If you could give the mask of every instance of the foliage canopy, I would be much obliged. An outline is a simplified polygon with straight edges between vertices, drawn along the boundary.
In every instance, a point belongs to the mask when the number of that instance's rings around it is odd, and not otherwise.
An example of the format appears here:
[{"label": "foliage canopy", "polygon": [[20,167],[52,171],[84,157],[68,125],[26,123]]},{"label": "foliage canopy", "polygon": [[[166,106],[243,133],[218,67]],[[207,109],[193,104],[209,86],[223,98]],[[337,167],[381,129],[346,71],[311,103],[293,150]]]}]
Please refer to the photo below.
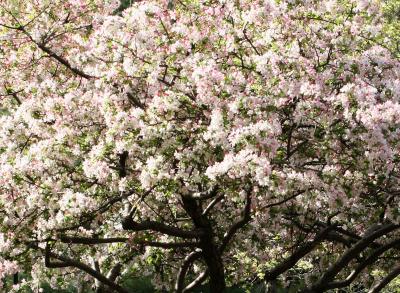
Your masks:
[{"label": "foliage canopy", "polygon": [[8,290],[18,292],[47,282],[57,288],[87,283],[99,292],[127,292],[126,276],[149,276],[157,288],[185,293],[208,281],[211,292],[222,292],[227,286],[265,283],[273,293],[277,285],[299,292],[319,292],[355,286],[377,293],[400,274],[399,256],[400,238],[399,182],[400,152],[400,85],[398,1],[335,0],[323,1],[309,0],[163,1],[159,0],[121,3],[114,0],[4,0],[0,4],[0,278],[23,271],[29,275],[17,284],[3,284]]}]

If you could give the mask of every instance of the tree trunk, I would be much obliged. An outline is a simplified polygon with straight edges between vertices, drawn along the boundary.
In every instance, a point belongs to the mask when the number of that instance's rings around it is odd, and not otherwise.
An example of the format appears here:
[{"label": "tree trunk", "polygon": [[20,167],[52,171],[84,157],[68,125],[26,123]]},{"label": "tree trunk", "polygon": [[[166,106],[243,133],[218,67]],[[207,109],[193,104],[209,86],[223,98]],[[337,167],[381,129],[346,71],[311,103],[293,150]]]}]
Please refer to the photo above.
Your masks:
[{"label": "tree trunk", "polygon": [[224,291],[226,287],[224,269],[222,259],[220,253],[218,252],[212,236],[212,231],[204,233],[206,235],[200,238],[200,244],[202,251],[203,256],[208,268],[209,272],[210,279],[209,283],[210,287],[210,292],[220,293]]},{"label": "tree trunk", "polygon": [[220,293],[224,291],[226,287],[225,279],[225,275],[224,268],[221,255],[216,244],[215,244],[212,226],[210,222],[207,217],[202,215],[202,210],[197,201],[189,196],[182,195],[182,200],[185,210],[193,221],[194,225],[198,228],[202,230],[202,236],[200,236],[200,247],[202,250],[202,255],[207,266],[209,271],[209,278],[210,292],[216,293]]},{"label": "tree trunk", "polygon": [[277,287],[277,281],[275,280],[271,281],[270,281],[266,287],[266,293],[276,293],[278,292]]}]

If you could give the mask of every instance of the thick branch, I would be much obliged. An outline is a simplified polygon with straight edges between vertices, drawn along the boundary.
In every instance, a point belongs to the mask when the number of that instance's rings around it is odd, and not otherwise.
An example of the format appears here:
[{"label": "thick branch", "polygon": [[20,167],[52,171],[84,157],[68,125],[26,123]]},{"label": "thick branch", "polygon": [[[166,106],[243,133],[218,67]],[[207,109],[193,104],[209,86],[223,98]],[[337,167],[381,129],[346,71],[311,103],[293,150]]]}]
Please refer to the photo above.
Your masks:
[{"label": "thick branch", "polygon": [[218,187],[216,184],[214,187],[207,191],[199,194],[200,195],[192,196],[192,197],[196,199],[203,200],[211,199],[212,198],[216,196],[217,196],[218,192]]},{"label": "thick branch", "polygon": [[167,249],[186,248],[192,248],[197,247],[200,245],[196,242],[170,242],[172,243],[165,242],[161,242],[143,241],[136,242],[141,245],[148,246],[157,247]]},{"label": "thick branch", "polygon": [[123,153],[118,154],[119,164],[118,169],[119,177],[122,178],[126,177],[127,175],[127,168],[126,164],[128,159],[128,154],[130,154],[126,151],[121,152]]},{"label": "thick branch", "polygon": [[210,221],[203,213],[201,206],[198,201],[188,194],[183,194],[181,198],[182,198],[183,207],[192,220],[196,228],[201,229],[204,233],[199,239],[199,245],[202,251],[202,255],[210,273],[210,279],[209,283],[210,287],[210,291],[217,293],[224,291],[226,286],[225,279],[225,275],[223,263],[220,252],[215,243],[213,227]]},{"label": "thick branch", "polygon": [[65,243],[74,244],[89,244],[87,245],[96,244],[104,244],[108,243],[125,242],[129,239],[127,238],[122,237],[110,238],[96,238],[76,237],[71,237],[63,235],[62,234],[59,238],[61,242]]},{"label": "thick branch", "polygon": [[224,195],[221,195],[217,197],[212,200],[209,204],[204,210],[202,214],[204,216],[205,216],[212,210],[215,205],[221,201],[224,197]]},{"label": "thick branch", "polygon": [[330,267],[328,269],[318,281],[311,286],[311,288],[307,288],[304,292],[322,292],[325,287],[327,283],[334,279],[337,274],[353,259],[355,258],[365,249],[376,239],[391,232],[400,226],[390,223],[381,226],[380,228],[369,234],[360,239],[355,245],[348,249],[346,251],[339,260]]},{"label": "thick branch", "polygon": [[319,243],[325,239],[325,238],[333,228],[333,226],[328,226],[318,233],[312,241],[307,242],[299,248],[288,258],[271,270],[265,273],[265,281],[272,281],[276,279],[280,275],[295,266],[297,262],[314,249]]},{"label": "thick branch", "polygon": [[131,103],[135,106],[142,109],[145,109],[145,107],[141,101],[131,93],[129,92],[128,91],[127,96],[128,98]]},{"label": "thick branch", "polygon": [[175,286],[175,289],[177,293],[181,293],[183,291],[184,287],[184,283],[187,272],[188,271],[191,264],[199,258],[201,257],[201,251],[195,251],[191,253],[185,258],[183,263],[179,271]]},{"label": "thick branch", "polygon": [[377,260],[380,255],[390,249],[400,245],[400,239],[396,239],[388,243],[373,251],[369,257],[367,258],[357,266],[345,280],[328,283],[325,287],[325,289],[329,289],[340,288],[345,287],[351,284],[355,279],[367,266],[371,265]]},{"label": "thick branch", "polygon": [[[120,237],[110,238],[98,238],[76,237],[71,237],[63,235],[58,239],[63,243],[74,244],[95,245],[99,244],[118,243],[124,243],[129,241],[129,238]],[[162,248],[166,249],[187,248],[195,248],[200,245],[196,242],[161,242],[151,241],[139,240],[135,240],[135,244],[145,246],[149,246]]]},{"label": "thick branch", "polygon": [[121,274],[122,266],[123,268],[122,264],[119,263],[115,265],[109,272],[107,276],[108,279],[112,281],[115,281],[117,277]]},{"label": "thick branch", "polygon": [[183,230],[179,228],[173,227],[160,222],[150,221],[151,220],[144,221],[140,223],[135,222],[132,218],[127,217],[122,221],[122,226],[124,230],[137,231],[142,231],[149,230],[153,231],[158,232],[172,236],[184,238],[196,238],[202,236],[201,230]]},{"label": "thick branch", "polygon": [[[109,287],[111,289],[118,292],[123,293],[128,293],[130,292],[112,281],[97,271],[93,269],[87,265],[78,261],[71,259],[70,258],[52,253],[48,244],[47,243],[45,250],[45,266],[49,268],[55,268],[74,267],[85,272]],[[61,262],[51,262],[50,258],[58,259]]]},{"label": "thick branch", "polygon": [[24,34],[36,45],[43,51],[48,54],[51,58],[53,58],[70,70],[72,72],[77,75],[86,79],[90,79],[94,77],[85,73],[81,70],[71,65],[68,60],[67,60],[54,52],[43,43],[36,40],[35,40],[25,28],[25,26],[21,25],[20,25],[16,27],[7,26],[3,24],[1,24],[1,25],[10,29],[12,29],[20,31]]},{"label": "thick branch", "polygon": [[[331,232],[328,240],[335,240],[341,242],[347,246],[349,247],[352,244],[356,242],[361,239],[363,238],[353,232],[346,230],[341,227],[335,226],[337,227],[334,227],[335,232]],[[378,248],[382,245],[374,241],[369,244],[369,247],[374,248]],[[321,222],[317,222],[317,226],[318,225],[325,227],[326,225],[327,224]],[[347,236],[346,238],[340,237],[340,234]]]},{"label": "thick branch", "polygon": [[185,293],[190,291],[196,287],[202,284],[207,278],[209,273],[208,269],[203,272],[194,280],[183,289],[182,293]]},{"label": "thick branch", "polygon": [[384,278],[377,284],[372,288],[370,290],[368,293],[377,293],[379,292],[385,287],[395,278],[399,275],[400,275],[400,264],[399,264]]},{"label": "thick branch", "polygon": [[94,78],[94,77],[85,73],[81,70],[72,66],[67,60],[54,52],[43,44],[36,41],[32,38],[30,39],[43,51],[63,65],[67,68],[72,72],[77,75],[86,79],[89,79]]}]

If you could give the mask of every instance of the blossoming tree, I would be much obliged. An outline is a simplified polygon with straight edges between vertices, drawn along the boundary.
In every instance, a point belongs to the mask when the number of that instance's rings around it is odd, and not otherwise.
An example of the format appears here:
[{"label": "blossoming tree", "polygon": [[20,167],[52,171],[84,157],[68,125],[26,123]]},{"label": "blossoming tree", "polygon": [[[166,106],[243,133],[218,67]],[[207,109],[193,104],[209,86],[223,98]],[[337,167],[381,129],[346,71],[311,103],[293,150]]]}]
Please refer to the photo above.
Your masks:
[{"label": "blossoming tree", "polygon": [[277,285],[299,292],[323,292],[356,284],[377,293],[400,273],[399,169],[400,159],[400,73],[399,54],[382,33],[381,2],[358,0],[263,0],[209,1],[203,0],[139,1],[124,10],[113,0],[6,0],[0,2],[0,230],[0,277],[24,272],[24,279],[3,285],[15,291],[47,281],[55,287],[71,284],[91,283],[100,292],[128,292],[123,277],[150,275],[155,285],[169,291],[186,292],[206,282],[212,292],[221,292],[228,286],[240,284],[244,286],[264,282],[272,293]]}]

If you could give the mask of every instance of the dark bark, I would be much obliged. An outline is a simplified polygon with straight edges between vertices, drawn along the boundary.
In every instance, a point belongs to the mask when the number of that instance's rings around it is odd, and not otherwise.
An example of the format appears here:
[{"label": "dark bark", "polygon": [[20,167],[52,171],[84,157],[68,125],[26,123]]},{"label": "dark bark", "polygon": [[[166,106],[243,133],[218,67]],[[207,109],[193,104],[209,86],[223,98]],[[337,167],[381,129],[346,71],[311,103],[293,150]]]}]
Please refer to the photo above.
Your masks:
[{"label": "dark bark", "polygon": [[[112,243],[120,242],[123,243],[128,241],[128,238],[121,237],[111,238],[97,238],[77,237],[73,237],[62,235],[59,240],[64,243],[73,244],[79,244],[92,245]],[[199,246],[197,242],[158,242],[154,241],[136,240],[135,244],[146,246],[158,247],[168,249],[172,249],[190,247],[194,248]]]},{"label": "dark bark", "polygon": [[128,153],[129,152],[125,151],[118,155],[119,159],[119,166],[118,171],[120,179],[121,178],[123,178],[127,176],[126,164],[128,157]]},{"label": "dark bark", "polygon": [[370,246],[370,244],[380,237],[389,233],[399,228],[399,225],[390,223],[382,225],[371,233],[368,234],[363,237],[351,247],[345,251],[345,253],[331,266],[327,270],[320,279],[315,282],[312,286],[302,291],[304,293],[316,293],[325,292],[329,284],[337,275],[341,271],[354,259],[363,251]]},{"label": "dark bark", "polygon": [[187,272],[194,261],[201,257],[201,251],[196,251],[191,253],[185,258],[183,263],[178,273],[177,282],[176,280],[175,288],[176,292],[179,293],[183,292],[185,279],[186,277]]},{"label": "dark bark", "polygon": [[329,226],[316,235],[312,241],[307,242],[299,248],[289,257],[270,271],[266,272],[264,280],[268,282],[272,282],[277,279],[278,276],[295,266],[299,260],[312,251],[328,234],[333,228],[332,226]]},{"label": "dark bark", "polygon": [[388,250],[394,248],[398,248],[400,245],[400,239],[396,239],[383,245],[379,248],[374,250],[367,258],[357,265],[353,271],[347,277],[347,278],[341,281],[337,281],[329,283],[326,285],[326,289],[329,289],[342,288],[350,285],[363,270],[367,267],[374,264],[377,260],[379,256],[386,252]]},{"label": "dark bark", "polygon": [[62,234],[59,238],[61,242],[71,244],[84,244],[88,245],[99,244],[103,244],[121,242],[125,242],[129,239],[127,238],[122,237],[110,238],[98,238],[92,237],[94,238],[78,237],[71,237],[63,235]]},{"label": "dark bark", "polygon": [[142,231],[149,230],[162,233],[167,235],[184,238],[194,238],[198,237],[203,234],[201,230],[185,230],[159,222],[147,220],[139,223],[134,221],[132,218],[128,217],[123,220],[122,225],[123,229],[125,230],[138,231]]},{"label": "dark bark", "polygon": [[203,272],[194,280],[184,288],[182,292],[185,293],[189,292],[195,288],[200,285],[207,279],[208,275],[208,268],[207,270]]},{"label": "dark bark", "polygon": [[399,275],[400,275],[400,264],[399,264],[385,277],[377,284],[372,288],[371,289],[368,293],[376,293],[381,292],[381,290],[385,287],[395,278]]},{"label": "dark bark", "polygon": [[223,292],[226,288],[224,268],[221,255],[214,240],[214,233],[211,223],[206,216],[203,216],[203,212],[198,202],[193,198],[188,195],[182,195],[182,201],[185,210],[191,218],[196,228],[201,229],[203,232],[199,238],[199,246],[201,250],[203,258],[207,266],[209,273],[209,281],[210,291],[216,293]]},{"label": "dark bark", "polygon": [[[65,256],[58,255],[50,251],[49,245],[47,244],[44,250],[45,256],[45,266],[49,268],[57,268],[74,267],[80,270],[85,272],[90,275],[103,284],[110,288],[111,292],[115,291],[121,293],[130,293],[126,289],[117,284],[96,270],[85,264],[76,260],[71,259]],[[51,258],[57,259],[59,262],[51,262]]]}]

